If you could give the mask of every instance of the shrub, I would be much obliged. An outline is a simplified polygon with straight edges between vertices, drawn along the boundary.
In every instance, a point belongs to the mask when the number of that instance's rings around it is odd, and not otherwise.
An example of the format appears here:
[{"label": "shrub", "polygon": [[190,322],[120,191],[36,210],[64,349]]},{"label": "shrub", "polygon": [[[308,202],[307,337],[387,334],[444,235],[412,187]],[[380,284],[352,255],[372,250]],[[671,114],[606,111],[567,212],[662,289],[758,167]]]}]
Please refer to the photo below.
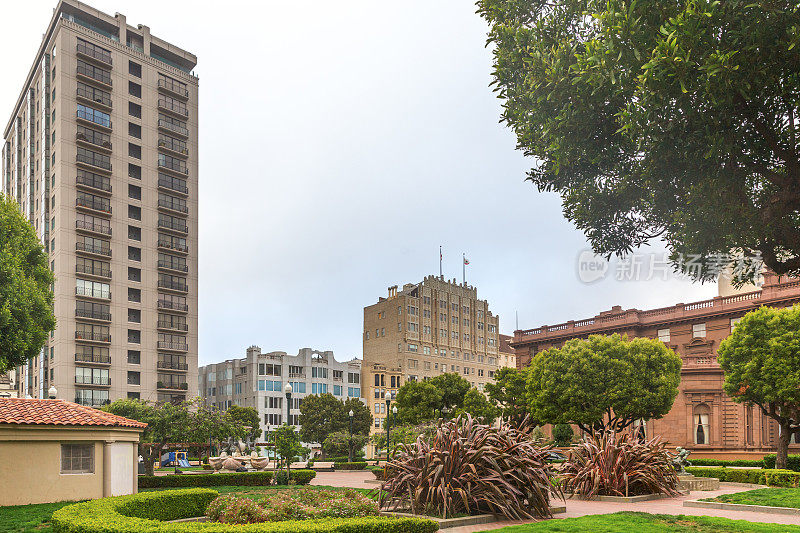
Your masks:
[{"label": "shrub", "polygon": [[230,496],[219,496],[208,505],[205,514],[211,521],[230,524],[247,524],[261,522],[267,521],[265,510],[253,500],[248,498],[242,498]]},{"label": "shrub", "polygon": [[560,490],[550,482],[551,470],[546,461],[549,448],[537,448],[532,439],[532,426],[525,420],[518,429],[506,423],[497,428],[478,423],[468,414],[451,421],[439,422],[434,434],[430,437],[420,433],[413,445],[401,444],[389,464],[387,477],[380,492],[380,503],[396,508],[410,508],[413,513],[435,514],[444,518],[463,513],[469,514],[490,513],[514,519],[523,519],[552,516],[549,504],[551,495],[560,495]]},{"label": "shrub", "polygon": [[242,472],[240,473],[229,473],[152,476],[138,476],[138,488],[202,487],[225,486],[263,486],[271,484],[273,472]]},{"label": "shrub", "polygon": [[329,490],[298,489],[290,490],[274,491],[257,503],[247,498],[224,496],[219,497],[210,504],[206,513],[209,519],[225,523],[252,523],[270,521],[302,520],[324,518],[351,518],[379,515],[377,503],[353,489]]},{"label": "shrub", "polygon": [[561,447],[570,445],[572,441],[574,434],[572,427],[568,424],[557,424],[552,427],[552,434],[555,445]]},{"label": "shrub", "polygon": [[201,516],[212,501],[218,496],[218,492],[208,489],[186,489],[182,490],[149,492],[132,495],[99,499],[66,506],[54,513],[51,519],[55,533],[271,533],[281,533],[289,531],[293,533],[435,533],[439,526],[433,521],[413,518],[393,518],[372,516],[359,518],[334,518],[276,523],[261,523],[242,525],[228,525],[210,522],[168,523],[164,521]]},{"label": "shrub", "polygon": [[699,477],[712,477],[721,480],[719,481],[759,484],[782,487],[800,487],[800,473],[789,470],[765,469],[733,469],[722,467],[687,467],[687,472]]},{"label": "shrub", "polygon": [[370,470],[376,478],[380,480],[384,479],[384,468],[380,467],[368,467],[368,470]]},{"label": "shrub", "polygon": [[[800,472],[800,455],[796,455],[792,454],[787,456],[787,470],[798,471]],[[776,462],[776,454],[769,454],[764,456],[763,461],[763,467],[767,469],[774,469]]]},{"label": "shrub", "polygon": [[337,470],[364,470],[366,467],[366,462],[336,462],[333,467]]},{"label": "shrub", "polygon": [[691,466],[713,466],[720,467],[724,466],[733,467],[763,467],[764,463],[763,459],[755,460],[744,460],[740,459],[736,460],[727,460],[703,458],[690,458]]},{"label": "shrub", "polygon": [[[291,480],[294,485],[308,485],[312,479],[316,478],[316,471],[305,469],[298,469],[296,470],[291,470]],[[288,485],[285,470],[280,470],[275,472],[276,485]]]},{"label": "shrub", "polygon": [[[333,456],[328,458],[324,460],[336,463],[337,462],[349,462],[349,456]],[[353,457],[355,461],[360,461],[364,460],[364,451],[353,452]]]},{"label": "shrub", "polygon": [[676,495],[678,479],[665,445],[659,437],[643,442],[626,433],[616,436],[609,433],[599,433],[586,438],[571,450],[567,461],[562,464],[561,475],[565,491],[592,498],[598,495],[611,495],[618,496],[652,494]]}]

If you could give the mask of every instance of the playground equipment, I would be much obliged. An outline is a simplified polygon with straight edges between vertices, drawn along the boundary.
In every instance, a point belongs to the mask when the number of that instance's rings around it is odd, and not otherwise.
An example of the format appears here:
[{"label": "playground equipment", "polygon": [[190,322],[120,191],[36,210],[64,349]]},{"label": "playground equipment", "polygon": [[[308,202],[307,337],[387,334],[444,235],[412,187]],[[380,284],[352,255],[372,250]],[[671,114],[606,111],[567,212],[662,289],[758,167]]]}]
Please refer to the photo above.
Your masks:
[{"label": "playground equipment", "polygon": [[161,456],[160,465],[161,467],[170,466],[177,466],[186,468],[190,467],[187,458],[187,451],[176,451],[174,452],[169,452],[165,453]]}]

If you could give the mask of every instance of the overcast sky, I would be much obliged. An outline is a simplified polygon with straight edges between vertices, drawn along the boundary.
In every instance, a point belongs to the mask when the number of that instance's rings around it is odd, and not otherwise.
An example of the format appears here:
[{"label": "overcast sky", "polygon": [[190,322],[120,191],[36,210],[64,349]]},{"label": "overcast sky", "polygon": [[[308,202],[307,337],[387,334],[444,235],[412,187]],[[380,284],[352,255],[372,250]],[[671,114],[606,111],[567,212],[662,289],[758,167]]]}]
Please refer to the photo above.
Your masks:
[{"label": "overcast sky", "polygon": [[[517,311],[521,329],[589,317],[614,305],[644,309],[715,296],[717,287],[681,281],[617,281],[614,262],[604,278],[590,284],[579,281],[576,258],[587,246],[584,236],[562,217],[559,197],[540,193],[523,178],[531,163],[515,150],[515,136],[498,122],[501,105],[490,90],[491,52],[484,47],[487,29],[470,2],[462,0],[345,1],[265,1],[91,0],[89,4],[110,14],[121,11],[131,25],[148,24],[153,34],[197,54],[200,83],[200,318],[199,364],[243,356],[248,345],[294,353],[301,347],[333,350],[338,360],[361,357],[363,308],[385,295],[387,286],[420,281],[426,274],[438,274],[439,245],[444,247],[444,276],[461,280],[461,253],[468,257],[467,280],[500,316],[500,332],[512,335]],[[31,0],[5,4],[0,43],[3,76],[0,85],[0,114],[6,123],[57,0]]]}]

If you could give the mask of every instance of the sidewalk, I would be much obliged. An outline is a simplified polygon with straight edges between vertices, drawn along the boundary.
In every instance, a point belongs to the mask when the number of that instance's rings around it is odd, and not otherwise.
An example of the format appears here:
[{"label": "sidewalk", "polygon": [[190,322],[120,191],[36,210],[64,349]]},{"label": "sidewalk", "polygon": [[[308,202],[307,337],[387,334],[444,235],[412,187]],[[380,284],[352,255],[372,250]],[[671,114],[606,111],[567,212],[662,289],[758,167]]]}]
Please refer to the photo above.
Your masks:
[{"label": "sidewalk", "polygon": [[[797,516],[779,515],[746,511],[736,511],[683,507],[683,501],[716,497],[720,495],[741,492],[755,488],[736,484],[722,482],[719,491],[696,491],[684,496],[667,499],[655,500],[631,504],[574,500],[566,500],[567,513],[556,515],[555,519],[571,518],[595,514],[608,514],[623,511],[635,511],[656,514],[710,516],[757,522],[800,525],[800,520]],[[366,483],[365,481],[375,479],[371,472],[360,471],[340,472],[319,472],[311,484],[374,489],[379,485]],[[512,521],[504,521],[487,524],[446,529],[446,533],[470,533],[495,529],[530,522]]]},{"label": "sidewalk", "polygon": [[[800,525],[800,519],[796,516],[790,516],[744,511],[730,511],[724,510],[683,507],[683,501],[716,497],[720,495],[745,491],[754,488],[736,484],[722,483],[720,489],[715,491],[696,491],[684,496],[674,498],[649,501],[631,504],[574,500],[566,500],[567,513],[555,515],[555,519],[572,518],[588,515],[607,514],[623,511],[635,511],[656,514],[710,516],[757,522]],[[447,533],[470,533],[478,531],[485,531],[529,522],[511,521],[506,521],[488,524],[447,529]]]}]

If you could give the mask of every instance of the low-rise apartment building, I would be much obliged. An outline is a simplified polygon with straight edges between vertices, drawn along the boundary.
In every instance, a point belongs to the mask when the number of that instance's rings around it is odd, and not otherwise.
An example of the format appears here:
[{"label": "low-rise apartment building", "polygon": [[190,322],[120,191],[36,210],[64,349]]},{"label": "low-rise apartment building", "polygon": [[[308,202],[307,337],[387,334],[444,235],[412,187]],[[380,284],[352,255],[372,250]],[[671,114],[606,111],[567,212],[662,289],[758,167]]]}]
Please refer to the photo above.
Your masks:
[{"label": "low-rise apartment building", "polygon": [[[255,408],[259,413],[265,440],[270,430],[287,422],[291,425],[298,426],[300,401],[309,395],[329,393],[344,402],[347,398],[361,398],[361,360],[356,358],[346,362],[337,362],[332,351],[323,351],[301,348],[296,356],[279,351],[263,353],[259,346],[250,346],[246,352],[246,357],[207,365],[199,368],[199,395],[204,398],[207,405],[227,410],[231,405]],[[288,382],[292,386],[291,405],[287,406],[284,388]]]}]

